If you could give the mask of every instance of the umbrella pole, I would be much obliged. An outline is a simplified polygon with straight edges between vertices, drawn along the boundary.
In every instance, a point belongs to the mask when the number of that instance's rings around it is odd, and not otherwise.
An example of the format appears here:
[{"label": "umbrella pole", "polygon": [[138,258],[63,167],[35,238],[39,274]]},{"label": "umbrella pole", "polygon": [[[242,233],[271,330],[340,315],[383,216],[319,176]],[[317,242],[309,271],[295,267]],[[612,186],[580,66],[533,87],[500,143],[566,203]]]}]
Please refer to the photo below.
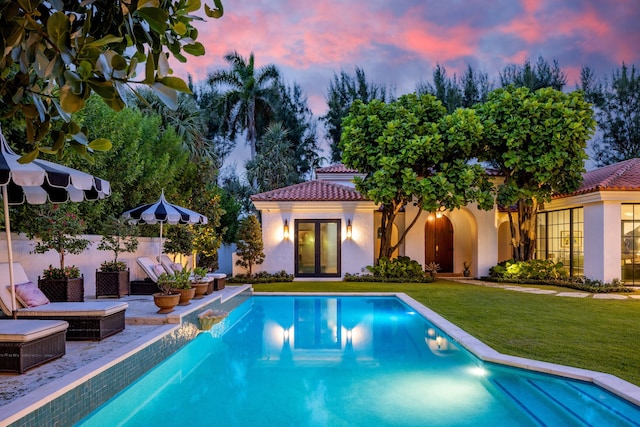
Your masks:
[{"label": "umbrella pole", "polygon": [[13,318],[17,319],[16,301],[15,292],[14,272],[13,267],[13,259],[11,235],[9,213],[8,198],[7,185],[2,186],[4,212],[7,247],[9,267],[9,273],[10,289],[12,297],[11,302],[11,310]]},{"label": "umbrella pole", "polygon": [[162,254],[163,246],[162,242],[163,230],[163,222],[160,222],[160,244],[159,251],[158,262],[160,262],[160,259]]}]

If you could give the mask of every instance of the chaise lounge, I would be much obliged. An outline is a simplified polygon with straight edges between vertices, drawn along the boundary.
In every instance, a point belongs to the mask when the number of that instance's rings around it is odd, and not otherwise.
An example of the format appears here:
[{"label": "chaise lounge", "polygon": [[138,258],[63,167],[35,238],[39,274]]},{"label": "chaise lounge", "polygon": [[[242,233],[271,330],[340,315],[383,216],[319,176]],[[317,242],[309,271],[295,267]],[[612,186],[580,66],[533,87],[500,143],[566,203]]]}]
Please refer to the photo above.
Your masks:
[{"label": "chaise lounge", "polygon": [[0,321],[0,372],[7,372],[21,374],[27,370],[63,356],[66,352],[65,336],[68,326],[68,322],[53,320],[36,320],[9,319]]},{"label": "chaise lounge", "polygon": [[130,282],[130,291],[132,295],[151,295],[154,293],[159,292],[157,285],[158,276],[163,273],[169,273],[163,266],[149,257],[143,256],[136,259],[137,263],[147,276],[144,280],[136,280]]},{"label": "chaise lounge", "polygon": [[[66,333],[66,340],[101,340],[125,329],[125,314],[128,304],[123,302],[63,302],[45,303],[41,305],[31,306],[21,303],[18,298],[17,305],[17,315],[19,319],[31,319],[60,320],[68,322],[69,326]],[[0,307],[6,316],[12,316],[11,309],[12,296],[8,279],[9,263],[0,263]],[[15,286],[24,285],[34,287],[19,263],[13,263]]]}]

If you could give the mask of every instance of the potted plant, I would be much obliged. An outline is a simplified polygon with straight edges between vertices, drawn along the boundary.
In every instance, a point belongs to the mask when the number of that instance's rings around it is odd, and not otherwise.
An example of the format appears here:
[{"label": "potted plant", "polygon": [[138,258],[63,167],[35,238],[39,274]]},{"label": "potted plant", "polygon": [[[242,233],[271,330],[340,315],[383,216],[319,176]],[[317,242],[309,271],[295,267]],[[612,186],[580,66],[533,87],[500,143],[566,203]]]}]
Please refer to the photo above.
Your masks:
[{"label": "potted plant", "polygon": [[193,277],[191,283],[192,287],[195,288],[195,294],[194,299],[200,299],[204,297],[208,290],[209,282],[205,281],[207,269],[203,267],[196,267],[193,271]]},{"label": "potted plant", "polygon": [[163,273],[158,276],[157,285],[160,291],[153,294],[155,304],[160,310],[156,313],[163,314],[174,312],[175,306],[179,304],[181,295],[178,291],[174,291],[175,279],[174,275],[167,273]]},{"label": "potted plant", "polygon": [[438,263],[432,262],[425,266],[425,271],[429,274],[432,279],[435,279],[437,273],[440,269],[440,265]]},{"label": "potted plant", "polygon": [[190,277],[191,272],[188,268],[181,271],[177,271],[173,273],[174,279],[173,286],[172,290],[180,293],[180,301],[178,305],[188,305],[195,295],[195,288],[192,287]]},{"label": "potted plant", "polygon": [[470,274],[470,269],[471,263],[466,261],[464,261],[463,264],[464,269],[463,270],[463,276],[465,277],[469,277],[471,273]]},{"label": "potted plant", "polygon": [[49,266],[43,273],[42,278],[38,277],[38,286],[50,301],[64,301],[80,302],[84,301],[84,280],[77,266],[65,266],[65,254],[80,254],[89,246],[90,241],[79,236],[85,231],[86,226],[83,220],[78,217],[72,205],[47,205],[40,208],[34,216],[27,227],[26,234],[31,240],[35,237],[39,239],[32,252],[37,253],[45,253],[52,249],[59,253],[60,267]]},{"label": "potted plant", "polygon": [[129,283],[130,273],[125,263],[118,260],[119,254],[125,252],[135,252],[138,246],[137,233],[137,228],[129,224],[127,219],[112,217],[106,224],[103,229],[103,235],[97,247],[98,250],[113,252],[114,256],[113,260],[109,261],[104,261],[101,265],[100,270],[96,270],[96,299],[100,296],[111,296],[115,295],[119,298],[124,295],[130,295]]}]

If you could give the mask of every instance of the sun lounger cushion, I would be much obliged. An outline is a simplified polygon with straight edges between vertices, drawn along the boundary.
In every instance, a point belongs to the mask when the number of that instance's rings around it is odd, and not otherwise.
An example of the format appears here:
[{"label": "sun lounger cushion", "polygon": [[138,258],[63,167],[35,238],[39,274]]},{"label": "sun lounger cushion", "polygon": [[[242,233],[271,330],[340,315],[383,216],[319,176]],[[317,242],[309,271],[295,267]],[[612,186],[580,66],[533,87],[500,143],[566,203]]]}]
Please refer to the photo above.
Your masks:
[{"label": "sun lounger cushion", "polygon": [[51,335],[57,332],[64,331],[69,327],[67,321],[49,320],[20,320],[8,319],[0,321],[0,342],[27,342]]},{"label": "sun lounger cushion", "polygon": [[118,312],[123,311],[129,306],[124,302],[112,302],[106,303],[102,301],[91,301],[82,303],[62,302],[56,302],[36,307],[30,307],[19,309],[19,317],[58,316],[91,317],[102,317],[111,315]]},{"label": "sun lounger cushion", "polygon": [[66,353],[65,334],[69,325],[66,321],[54,320],[17,320],[11,319],[0,321],[0,372],[8,372],[20,374],[29,369],[60,357]]},{"label": "sun lounger cushion", "polygon": [[20,304],[26,307],[35,307],[43,305],[50,303],[49,299],[46,296],[36,285],[31,282],[20,284],[15,285],[16,298]]}]

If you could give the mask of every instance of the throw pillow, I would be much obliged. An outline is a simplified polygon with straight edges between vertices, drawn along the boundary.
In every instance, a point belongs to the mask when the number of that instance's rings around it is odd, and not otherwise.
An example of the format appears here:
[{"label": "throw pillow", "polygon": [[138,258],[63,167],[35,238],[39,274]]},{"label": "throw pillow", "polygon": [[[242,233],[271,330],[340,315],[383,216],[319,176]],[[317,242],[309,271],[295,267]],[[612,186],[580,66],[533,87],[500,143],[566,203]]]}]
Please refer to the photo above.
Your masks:
[{"label": "throw pillow", "polygon": [[166,271],[161,264],[156,264],[155,266],[154,264],[153,270],[156,275],[159,276],[164,273],[166,273]]},{"label": "throw pillow", "polygon": [[20,284],[15,285],[16,298],[20,304],[26,307],[35,307],[47,304],[50,302],[49,300],[36,285],[31,282]]}]

